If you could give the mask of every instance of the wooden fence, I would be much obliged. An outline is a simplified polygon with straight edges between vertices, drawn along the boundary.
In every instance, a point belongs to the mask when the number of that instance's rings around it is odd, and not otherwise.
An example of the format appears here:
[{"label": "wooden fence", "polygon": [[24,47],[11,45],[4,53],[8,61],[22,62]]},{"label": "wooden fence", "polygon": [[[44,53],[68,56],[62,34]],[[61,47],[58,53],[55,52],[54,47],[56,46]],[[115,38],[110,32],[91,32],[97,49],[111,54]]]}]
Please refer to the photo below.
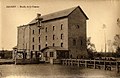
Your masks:
[{"label": "wooden fence", "polygon": [[120,69],[119,65],[120,67],[120,61],[114,61],[100,60],[92,60],[78,59],[62,59],[61,62],[63,65],[76,66],[80,67],[81,66],[86,68],[91,67],[89,68],[99,69],[110,70],[114,70],[115,69],[118,73]]}]

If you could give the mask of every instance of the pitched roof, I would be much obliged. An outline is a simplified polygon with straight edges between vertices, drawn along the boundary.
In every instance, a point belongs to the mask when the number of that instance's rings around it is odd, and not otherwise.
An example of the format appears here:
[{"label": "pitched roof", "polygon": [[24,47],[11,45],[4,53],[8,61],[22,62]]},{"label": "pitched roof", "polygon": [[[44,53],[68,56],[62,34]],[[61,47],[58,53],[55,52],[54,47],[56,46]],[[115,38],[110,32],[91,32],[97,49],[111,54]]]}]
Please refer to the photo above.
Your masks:
[{"label": "pitched roof", "polygon": [[[42,16],[40,17],[44,19],[41,21],[46,21],[55,19],[59,18],[66,17],[71,13],[77,8],[79,8],[85,16],[87,20],[88,18],[81,8],[78,6],[76,7],[74,7],[60,11],[52,13]],[[37,16],[36,18],[32,20],[29,24],[33,24],[37,22],[36,20]]]},{"label": "pitched roof", "polygon": [[17,46],[14,46],[13,49],[17,49]]},{"label": "pitched roof", "polygon": [[47,46],[49,47],[46,47],[41,50],[42,52],[46,49],[52,49],[62,51],[60,50],[67,51],[69,50],[59,46],[53,46],[55,47],[51,46]]}]

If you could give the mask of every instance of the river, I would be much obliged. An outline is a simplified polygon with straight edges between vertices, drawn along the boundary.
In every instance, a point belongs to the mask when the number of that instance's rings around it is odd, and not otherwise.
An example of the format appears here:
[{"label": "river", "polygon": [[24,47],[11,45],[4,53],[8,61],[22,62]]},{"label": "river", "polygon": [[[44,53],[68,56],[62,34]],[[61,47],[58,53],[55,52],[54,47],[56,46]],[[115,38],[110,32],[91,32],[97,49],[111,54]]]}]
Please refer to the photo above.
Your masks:
[{"label": "river", "polygon": [[12,65],[0,65],[0,78],[120,78],[120,73],[116,73],[115,71],[107,71],[98,69],[82,68],[74,66],[67,66],[59,65],[43,64],[39,64],[23,65],[14,65],[10,64]]}]

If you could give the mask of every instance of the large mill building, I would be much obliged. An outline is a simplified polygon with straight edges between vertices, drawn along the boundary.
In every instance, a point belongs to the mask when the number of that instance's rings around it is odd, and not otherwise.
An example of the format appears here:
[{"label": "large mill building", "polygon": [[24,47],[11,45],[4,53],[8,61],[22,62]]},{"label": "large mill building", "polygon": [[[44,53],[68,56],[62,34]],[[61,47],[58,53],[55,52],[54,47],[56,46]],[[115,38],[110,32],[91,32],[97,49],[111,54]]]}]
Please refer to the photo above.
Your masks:
[{"label": "large mill building", "polygon": [[[36,54],[41,52],[44,53],[44,57],[48,57],[57,58],[60,56],[60,57],[75,58],[82,58],[87,57],[87,53],[86,38],[86,20],[88,20],[88,18],[83,11],[78,5],[77,7],[73,7],[69,9],[64,10],[57,12],[42,16],[40,15],[42,14],[38,14],[36,18],[32,20],[29,24],[21,26],[18,27],[17,47],[18,51],[21,50],[25,50],[27,58],[33,57],[33,54],[38,55]],[[47,59],[45,60],[50,60],[48,59]],[[58,50],[58,54],[57,52]]]}]

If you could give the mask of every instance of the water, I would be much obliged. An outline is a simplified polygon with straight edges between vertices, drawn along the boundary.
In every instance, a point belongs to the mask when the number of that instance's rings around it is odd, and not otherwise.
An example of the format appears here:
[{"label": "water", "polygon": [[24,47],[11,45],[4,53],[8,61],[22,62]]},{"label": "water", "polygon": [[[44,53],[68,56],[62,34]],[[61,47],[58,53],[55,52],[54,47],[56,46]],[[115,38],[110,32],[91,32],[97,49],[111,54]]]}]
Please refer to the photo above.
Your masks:
[{"label": "water", "polygon": [[120,78],[120,73],[116,73],[115,71],[107,71],[96,69],[85,68],[75,67],[67,66],[59,65],[43,64],[34,64],[30,65],[0,65],[0,73],[1,71],[0,76],[1,76],[0,78]]}]

